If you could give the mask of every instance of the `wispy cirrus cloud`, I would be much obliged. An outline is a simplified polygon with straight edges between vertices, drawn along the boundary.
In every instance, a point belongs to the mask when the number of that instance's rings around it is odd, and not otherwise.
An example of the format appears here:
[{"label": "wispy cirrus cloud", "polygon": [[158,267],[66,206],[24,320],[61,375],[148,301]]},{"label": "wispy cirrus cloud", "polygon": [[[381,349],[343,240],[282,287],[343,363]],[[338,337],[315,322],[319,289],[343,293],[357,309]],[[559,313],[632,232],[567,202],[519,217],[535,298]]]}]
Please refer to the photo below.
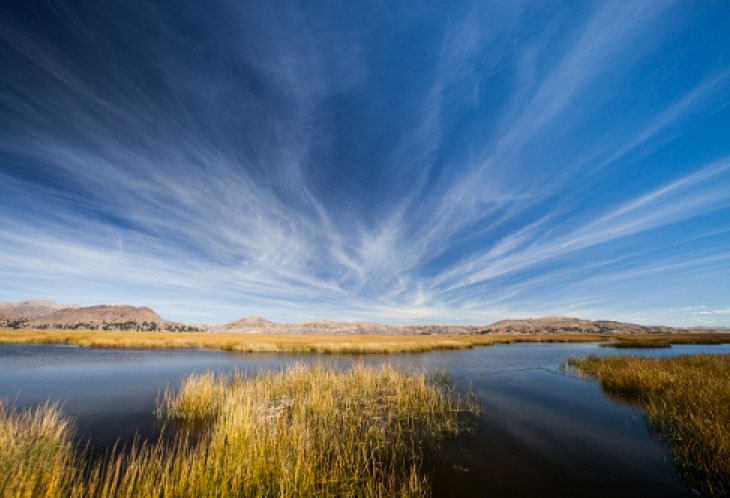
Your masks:
[{"label": "wispy cirrus cloud", "polygon": [[[203,11],[193,4],[174,12],[156,6],[119,11],[113,5],[60,3],[48,12],[5,8],[0,25],[0,59],[15,70],[0,83],[0,270],[0,300],[39,297],[83,303],[124,302],[152,305],[173,319],[217,321],[251,313],[292,320],[321,317],[411,321],[487,322],[503,316],[566,313],[593,317],[617,315],[661,319],[659,302],[684,303],[689,294],[715,292],[708,305],[721,311],[729,290],[718,283],[701,286],[700,281],[727,275],[730,151],[717,135],[717,127],[730,119],[724,101],[730,89],[727,54],[707,50],[707,36],[723,37],[722,26],[693,24],[673,1],[649,5],[608,2],[567,12],[534,3],[488,6],[476,3],[442,10],[432,6],[380,9],[340,7],[321,11],[287,2],[248,9],[222,4]],[[649,301],[630,290],[648,281],[663,285]],[[671,51],[672,33],[680,28],[687,38],[685,55]],[[666,315],[675,324],[693,323],[697,316],[690,310]],[[660,77],[663,63],[692,75],[672,80]],[[689,287],[679,291],[672,275],[683,275]],[[720,18],[708,5],[697,18]],[[639,83],[653,85],[654,93],[634,90]]]}]

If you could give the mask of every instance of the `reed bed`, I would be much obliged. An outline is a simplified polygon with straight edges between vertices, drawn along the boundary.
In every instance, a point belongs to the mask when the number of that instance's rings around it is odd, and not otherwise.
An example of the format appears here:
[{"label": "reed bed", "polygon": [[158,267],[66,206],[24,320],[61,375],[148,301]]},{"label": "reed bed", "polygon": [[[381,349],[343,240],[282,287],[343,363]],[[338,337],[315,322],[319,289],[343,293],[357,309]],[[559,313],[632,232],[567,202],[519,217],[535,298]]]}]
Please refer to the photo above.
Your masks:
[{"label": "reed bed", "polygon": [[[110,348],[163,349],[201,348],[248,353],[376,354],[399,353],[418,353],[437,350],[469,349],[475,346],[527,342],[586,342],[605,341],[609,336],[593,334],[533,334],[435,335],[284,335],[202,332],[136,332],[102,331],[38,330],[0,330],[0,343],[64,344],[85,347]],[[730,333],[725,341],[730,342]]]},{"label": "reed bed", "polygon": [[730,334],[720,333],[690,333],[686,334],[635,334],[617,335],[613,337],[611,341],[605,343],[601,346],[619,348],[668,348],[675,344],[717,344],[730,343]]},{"label": "reed bed", "polygon": [[194,375],[185,380],[177,391],[167,391],[159,403],[158,416],[179,426],[178,436],[173,443],[138,444],[129,451],[87,465],[74,453],[69,422],[51,405],[19,413],[4,408],[0,413],[3,432],[1,460],[3,496],[38,496],[103,497],[130,496],[187,497],[312,496],[337,497],[428,496],[430,487],[423,460],[442,438],[452,436],[469,427],[469,416],[477,412],[476,405],[450,388],[443,377],[384,366],[380,368],[356,366],[346,372],[325,367],[297,365],[287,369],[249,377],[239,374],[230,376]]},{"label": "reed bed", "polygon": [[704,496],[730,496],[730,355],[695,355],[671,358],[601,357],[591,357],[571,360],[568,365],[584,374],[597,378],[603,390],[612,395],[638,402],[646,414],[650,424],[672,443],[675,461],[679,470]]},{"label": "reed bed", "polygon": [[629,334],[489,334],[453,335],[284,335],[200,332],[145,332],[111,331],[41,330],[0,330],[0,343],[61,344],[103,348],[166,349],[202,348],[247,353],[304,353],[327,354],[365,354],[418,353],[437,350],[467,349],[472,347],[525,342],[603,342],[610,347],[666,347],[672,344],[711,344],[730,343],[730,334],[715,333]]}]

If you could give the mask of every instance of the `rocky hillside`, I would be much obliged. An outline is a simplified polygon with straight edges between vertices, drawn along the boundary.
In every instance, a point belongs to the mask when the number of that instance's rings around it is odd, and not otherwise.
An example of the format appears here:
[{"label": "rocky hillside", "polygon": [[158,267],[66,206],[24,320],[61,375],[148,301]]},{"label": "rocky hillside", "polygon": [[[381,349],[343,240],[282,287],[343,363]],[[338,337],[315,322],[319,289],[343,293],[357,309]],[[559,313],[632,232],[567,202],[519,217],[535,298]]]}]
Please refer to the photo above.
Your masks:
[{"label": "rocky hillside", "polygon": [[480,329],[480,333],[487,334],[492,333],[515,334],[567,334],[571,333],[594,334],[626,333],[630,334],[641,333],[704,332],[727,332],[727,329],[687,328],[678,328],[662,326],[646,326],[621,322],[600,320],[596,321],[564,317],[543,317],[545,318],[529,319],[502,320]]},{"label": "rocky hillside", "polygon": [[11,316],[12,313],[18,318],[24,317],[30,319],[40,317],[62,309],[75,308],[79,308],[79,305],[60,305],[52,301],[32,300],[17,302],[4,302],[0,303],[0,317],[5,316]]},{"label": "rocky hillside", "polygon": [[12,311],[10,311],[4,310],[0,308],[0,323],[19,320],[23,317],[20,315]]},{"label": "rocky hillside", "polygon": [[219,325],[191,325],[165,320],[148,307],[136,307],[127,305],[66,306],[46,301],[25,301],[10,303],[0,303],[0,328],[67,329],[92,330],[175,331],[202,331],[259,334],[363,335],[486,334],[561,334],[580,333],[585,334],[703,332],[730,332],[728,328],[676,328],[661,326],[648,326],[612,321],[595,321],[563,317],[550,317],[531,319],[502,320],[487,326],[461,325],[390,325],[364,321],[334,321],[324,320],[287,323],[274,322],[258,316],[251,316]]},{"label": "rocky hillside", "polygon": [[282,323],[274,322],[258,317],[247,317],[216,326],[211,326],[210,330],[225,332],[287,334],[340,335],[359,335],[365,334],[376,335],[429,334],[434,333],[451,334],[479,333],[480,327],[465,325],[419,325],[405,326],[391,325],[362,321],[354,321],[350,322],[322,320],[316,321],[305,321],[297,323]]},{"label": "rocky hillside", "polygon": [[339,321],[307,321],[296,323],[279,323],[270,321],[260,317],[247,317],[242,319],[215,326],[210,326],[208,330],[224,332],[284,334],[354,335],[362,334],[395,335],[448,334],[570,334],[653,333],[692,332],[729,332],[729,329],[685,328],[675,328],[663,326],[648,326],[612,321],[595,321],[563,317],[551,317],[532,319],[503,320],[487,326],[459,325],[415,325],[399,326],[360,321],[347,322]]},{"label": "rocky hillside", "polygon": [[49,306],[50,311],[44,314],[39,313],[37,308],[32,308],[30,314],[22,314],[25,308],[0,308],[0,327],[18,329],[23,328],[44,329],[98,330],[169,331],[201,331],[200,327],[183,324],[162,319],[158,314],[148,307],[137,307],[126,305],[98,305],[87,307],[80,307],[54,308]]}]

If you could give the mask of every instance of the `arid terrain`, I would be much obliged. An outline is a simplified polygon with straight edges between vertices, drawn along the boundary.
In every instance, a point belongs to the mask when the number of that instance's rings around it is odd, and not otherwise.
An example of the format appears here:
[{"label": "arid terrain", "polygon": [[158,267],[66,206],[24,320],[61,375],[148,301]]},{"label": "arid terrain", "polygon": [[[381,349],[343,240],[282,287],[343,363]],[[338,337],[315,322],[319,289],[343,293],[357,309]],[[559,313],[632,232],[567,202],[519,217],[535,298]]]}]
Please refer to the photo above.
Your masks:
[{"label": "arid terrain", "polygon": [[221,324],[187,324],[164,319],[150,308],[125,305],[98,305],[85,307],[74,305],[61,305],[48,301],[0,302],[0,328],[12,329],[97,330],[139,331],[204,332],[282,335],[412,335],[529,334],[618,334],[729,333],[729,328],[682,328],[663,326],[649,326],[613,321],[599,320],[595,321],[568,317],[552,317],[503,320],[487,325],[424,324],[420,325],[392,325],[363,321],[342,321],[322,320],[293,323],[274,322],[261,317],[251,316]]},{"label": "arid terrain", "polygon": [[209,330],[219,332],[263,333],[280,334],[353,335],[411,335],[434,334],[446,334],[451,335],[480,333],[483,327],[472,325],[393,325],[362,321],[334,321],[328,320],[306,321],[295,323],[283,323],[270,321],[260,317],[252,316],[218,325],[210,325]]},{"label": "arid terrain", "polygon": [[38,329],[79,330],[120,330],[143,331],[202,331],[201,327],[194,326],[162,319],[158,314],[148,307],[137,307],[126,305],[100,305],[85,307],[71,305],[66,306],[47,301],[25,301],[17,302],[0,303],[0,328],[22,329],[20,328]]}]

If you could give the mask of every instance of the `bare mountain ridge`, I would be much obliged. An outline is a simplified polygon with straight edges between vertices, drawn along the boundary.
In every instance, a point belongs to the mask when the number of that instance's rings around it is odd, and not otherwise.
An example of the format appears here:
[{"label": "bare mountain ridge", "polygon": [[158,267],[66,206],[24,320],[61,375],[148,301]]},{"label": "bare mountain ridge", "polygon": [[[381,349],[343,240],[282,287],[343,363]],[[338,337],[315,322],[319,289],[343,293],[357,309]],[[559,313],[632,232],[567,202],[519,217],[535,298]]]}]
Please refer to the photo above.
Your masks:
[{"label": "bare mountain ridge", "polygon": [[9,313],[15,314],[18,317],[24,317],[29,319],[41,317],[62,309],[75,308],[81,307],[77,305],[68,305],[58,304],[52,301],[34,300],[16,302],[0,302],[0,316],[10,316]]},{"label": "bare mountain ridge", "polygon": [[594,333],[599,334],[622,333],[652,333],[697,332],[726,331],[727,329],[681,328],[662,326],[645,326],[636,324],[603,320],[591,320],[563,317],[543,317],[545,318],[502,320],[494,323],[482,329],[482,333],[513,333],[517,334],[524,333],[532,334],[545,333]]},{"label": "bare mountain ridge", "polygon": [[245,317],[245,318],[209,327],[210,331],[248,333],[346,335],[376,335],[469,334],[570,334],[653,333],[730,332],[728,328],[678,328],[662,326],[648,326],[604,320],[596,321],[564,317],[549,317],[533,319],[522,319],[502,320],[486,326],[426,324],[422,325],[391,325],[361,321],[348,322],[323,320],[294,323],[277,323],[258,317]]},{"label": "bare mountain ridge", "polygon": [[461,334],[478,333],[482,327],[468,325],[414,325],[408,326],[390,325],[364,321],[332,321],[328,320],[306,321],[295,323],[280,323],[267,320],[260,317],[247,317],[218,325],[210,326],[208,330],[222,332],[288,334],[340,335],[410,335],[438,333],[445,334]]},{"label": "bare mountain ridge", "polygon": [[14,321],[19,320],[23,317],[22,316],[12,311],[11,311],[0,309],[0,323],[7,321]]},{"label": "bare mountain ridge", "polygon": [[287,323],[274,322],[258,316],[251,316],[218,325],[190,325],[163,319],[150,308],[126,305],[66,306],[47,301],[25,301],[9,303],[0,303],[0,328],[69,329],[92,330],[175,331],[200,331],[263,334],[362,335],[483,334],[604,334],[619,333],[730,332],[729,328],[680,328],[661,326],[648,326],[605,320],[591,320],[563,317],[552,317],[502,320],[486,326],[429,324],[417,325],[392,325],[363,321],[338,321],[322,320]]},{"label": "bare mountain ridge", "polygon": [[[98,305],[86,307],[59,307],[47,306],[48,312],[44,314],[38,313],[39,307],[28,307],[32,312],[24,315],[16,311],[1,311],[0,316],[0,327],[11,328],[104,330],[118,330],[151,331],[159,330],[170,331],[201,331],[200,327],[192,326],[162,319],[158,314],[148,307],[138,307],[127,305]],[[8,309],[23,311],[23,306]]]}]

